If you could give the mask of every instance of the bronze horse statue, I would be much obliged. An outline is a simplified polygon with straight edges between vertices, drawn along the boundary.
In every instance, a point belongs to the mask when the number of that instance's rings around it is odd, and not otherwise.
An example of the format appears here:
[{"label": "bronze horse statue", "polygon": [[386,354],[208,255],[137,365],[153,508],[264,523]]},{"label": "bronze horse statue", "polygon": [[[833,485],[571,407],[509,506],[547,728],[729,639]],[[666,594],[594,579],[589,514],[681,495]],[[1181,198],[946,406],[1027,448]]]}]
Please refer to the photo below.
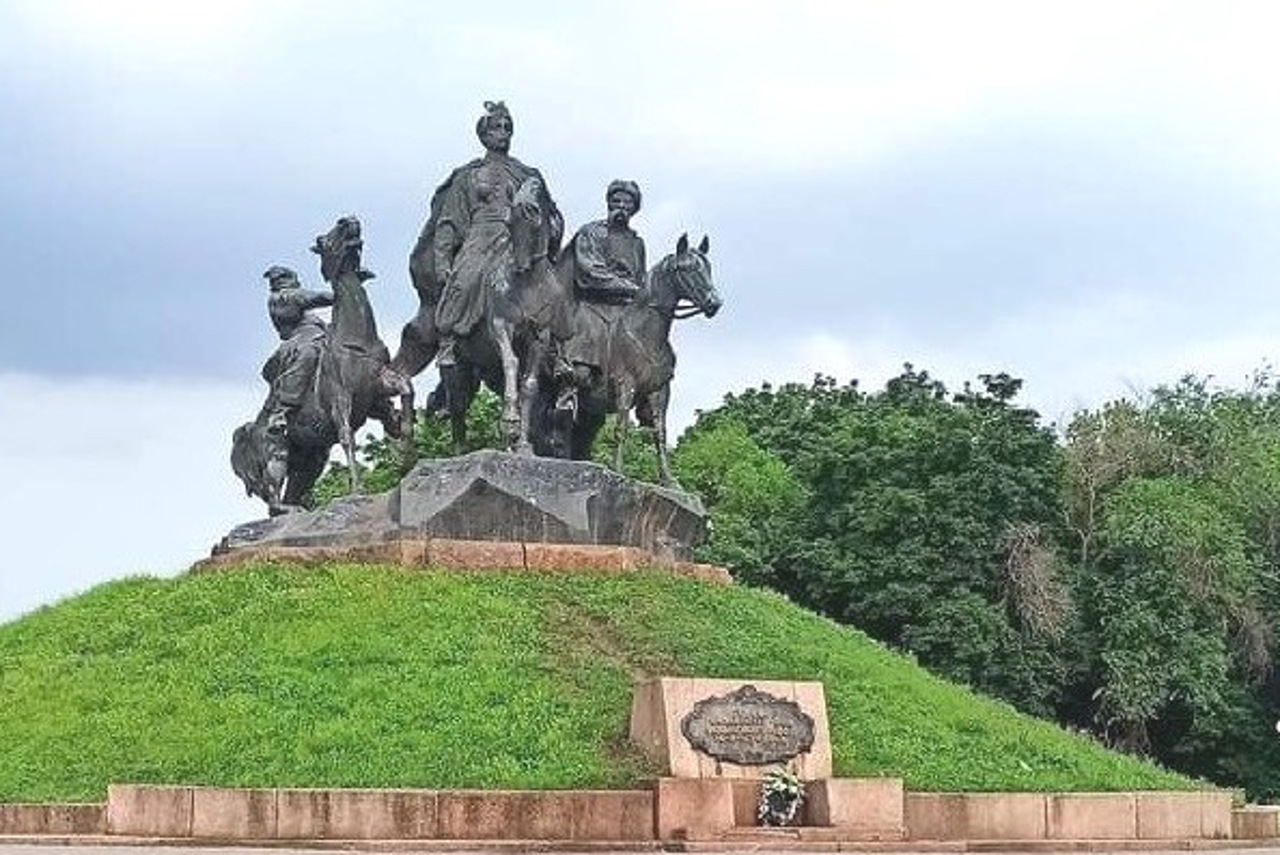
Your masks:
[{"label": "bronze horse statue", "polygon": [[[707,237],[691,248],[687,235],[678,240],[675,252],[664,257],[648,273],[646,285],[631,303],[618,308],[606,334],[596,337],[602,347],[596,361],[602,370],[577,391],[578,406],[569,414],[558,411],[555,404],[564,381],[554,377],[551,357],[556,339],[563,340],[591,321],[596,308],[577,299],[574,292],[572,252],[562,253],[556,265],[537,266],[514,297],[521,317],[519,406],[533,451],[545,456],[589,459],[591,447],[608,413],[618,413],[615,469],[621,471],[621,455],[631,410],[641,425],[653,428],[661,482],[672,485],[666,445],[666,417],[676,358],[669,340],[672,321],[700,315],[714,316],[723,304],[713,282]],[[465,445],[465,413],[482,381],[501,394],[503,389],[492,372],[468,369],[465,386],[432,392],[437,408],[447,397],[456,448]]]},{"label": "bronze horse statue", "polygon": [[[549,239],[547,222],[538,200],[546,194],[538,179],[526,179],[513,194],[506,231],[512,267],[507,276],[494,276],[482,286],[494,290],[485,296],[483,315],[469,333],[455,339],[456,364],[441,371],[442,382],[428,399],[428,411],[448,413],[452,424],[455,453],[464,450],[466,413],[482,382],[502,397],[502,428],[508,450],[531,453],[527,399],[535,391],[529,366],[541,364],[560,315],[556,301],[560,293],[549,247],[557,241]],[[392,362],[392,368],[406,377],[418,374],[438,355],[443,342],[437,324],[437,309],[443,287],[430,263],[430,233],[425,231],[410,255],[410,275],[420,302],[418,312],[403,328],[400,348]]]},{"label": "bronze horse statue", "polygon": [[[352,492],[360,492],[360,475],[356,461],[355,433],[370,417],[381,421],[388,435],[400,440],[406,461],[412,456],[413,388],[407,377],[392,368],[388,350],[380,339],[364,283],[375,276],[361,266],[362,242],[360,222],[354,217],[343,217],[310,248],[320,256],[320,271],[333,290],[333,309],[311,389],[304,404],[291,415],[284,430],[284,442],[272,437],[268,420],[269,406],[265,406],[255,421],[238,427],[233,436],[232,466],[250,494],[265,500],[272,515],[297,510],[324,469],[334,443],[341,443],[346,457]],[[392,399],[400,397],[398,409]]]},{"label": "bronze horse statue", "polygon": [[700,315],[713,318],[723,304],[712,280],[708,238],[704,236],[698,247],[691,247],[687,235],[680,236],[674,253],[667,255],[649,270],[644,286],[632,302],[616,309],[610,321],[604,321],[596,307],[574,298],[572,257],[561,258],[556,277],[568,314],[568,330],[585,330],[588,324],[608,323],[603,335],[593,336],[600,350],[595,360],[601,371],[577,389],[577,404],[568,423],[551,402],[560,397],[558,386],[568,381],[549,378],[544,369],[539,376],[539,428],[535,433],[540,449],[577,459],[589,459],[594,440],[608,413],[617,413],[614,469],[621,471],[623,448],[632,409],[640,424],[653,429],[661,483],[672,486],[667,450],[666,418],[676,358],[669,339],[672,321]]}]

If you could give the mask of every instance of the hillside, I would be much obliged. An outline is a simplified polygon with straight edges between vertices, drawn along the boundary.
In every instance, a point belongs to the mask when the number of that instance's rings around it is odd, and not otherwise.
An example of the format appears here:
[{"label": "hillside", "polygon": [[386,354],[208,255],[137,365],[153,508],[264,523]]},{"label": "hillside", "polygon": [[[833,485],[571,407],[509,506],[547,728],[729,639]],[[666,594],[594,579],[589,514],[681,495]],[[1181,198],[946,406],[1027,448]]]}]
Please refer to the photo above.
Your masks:
[{"label": "hillside", "polygon": [[1193,788],[1196,783],[1117,753],[938,679],[862,635],[758,590],[718,587],[653,572],[631,576],[425,573],[388,568],[347,567],[307,570],[265,566],[249,570],[166,579],[136,578],[113,582],[0,627],[0,801],[101,800],[110,781],[248,786],[576,788],[628,786],[653,774],[625,742],[632,679],[647,674],[822,680],[826,684],[836,775],[898,775],[916,790],[1025,790],[1062,791]]}]

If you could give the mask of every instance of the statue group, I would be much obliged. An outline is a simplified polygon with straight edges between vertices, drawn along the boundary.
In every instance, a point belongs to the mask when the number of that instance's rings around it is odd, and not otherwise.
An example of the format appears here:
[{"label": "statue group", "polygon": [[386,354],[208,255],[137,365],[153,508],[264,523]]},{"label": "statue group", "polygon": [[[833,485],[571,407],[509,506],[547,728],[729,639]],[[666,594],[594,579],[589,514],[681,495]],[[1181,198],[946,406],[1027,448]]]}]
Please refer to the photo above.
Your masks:
[{"label": "statue group", "polygon": [[[431,197],[428,218],[410,254],[409,270],[420,308],[403,329],[394,359],[379,337],[364,283],[374,275],[361,266],[362,230],[355,217],[343,217],[313,245],[328,290],[306,290],[293,270],[276,265],[266,271],[269,315],[282,341],[262,369],[270,390],[257,418],[233,433],[232,467],[250,493],[264,500],[273,515],[297,509],[323,470],[335,442],[343,446],[354,491],[360,488],[354,434],[369,418],[380,420],[388,436],[398,439],[406,461],[411,460],[414,399],[411,380],[435,360],[442,380],[427,402],[431,410],[449,415],[455,448],[463,448],[467,411],[482,382],[502,397],[502,428],[509,451],[585,460],[608,413],[618,413],[618,466],[631,411],[640,423],[653,428],[662,482],[672,484],[666,453],[666,413],[676,359],[668,338],[673,320],[716,313],[722,304],[712,280],[707,237],[694,247],[683,235],[672,252],[648,269],[644,241],[630,225],[643,197],[635,181],[612,181],[605,190],[606,217],[582,226],[563,247],[564,221],[540,172],[510,155],[514,122],[503,102],[488,102],[475,128],[485,154],[452,171]],[[331,307],[327,325],[315,312]]]}]

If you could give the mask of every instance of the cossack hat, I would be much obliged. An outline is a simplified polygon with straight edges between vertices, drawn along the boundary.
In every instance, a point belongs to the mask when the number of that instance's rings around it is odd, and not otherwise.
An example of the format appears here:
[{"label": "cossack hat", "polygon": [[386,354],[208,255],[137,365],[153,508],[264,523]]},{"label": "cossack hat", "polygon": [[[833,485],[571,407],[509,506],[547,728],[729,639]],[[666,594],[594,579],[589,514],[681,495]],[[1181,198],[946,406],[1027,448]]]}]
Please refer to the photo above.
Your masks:
[{"label": "cossack hat", "polygon": [[606,202],[613,193],[620,191],[627,193],[633,198],[636,211],[641,208],[642,195],[638,184],[634,181],[618,179],[610,182],[607,188],[605,196]]}]

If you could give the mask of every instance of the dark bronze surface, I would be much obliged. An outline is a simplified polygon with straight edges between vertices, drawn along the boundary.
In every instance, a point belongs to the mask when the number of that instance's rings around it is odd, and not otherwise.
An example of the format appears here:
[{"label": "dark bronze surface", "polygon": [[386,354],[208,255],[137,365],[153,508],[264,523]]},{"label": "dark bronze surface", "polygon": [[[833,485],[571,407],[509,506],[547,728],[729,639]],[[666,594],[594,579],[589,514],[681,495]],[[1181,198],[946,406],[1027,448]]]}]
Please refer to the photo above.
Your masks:
[{"label": "dark bronze surface", "polygon": [[814,738],[814,721],[795,702],[777,697],[748,684],[731,693],[698,701],[681,722],[681,732],[694,748],[717,759],[744,765],[763,765],[784,762],[812,749]]}]

